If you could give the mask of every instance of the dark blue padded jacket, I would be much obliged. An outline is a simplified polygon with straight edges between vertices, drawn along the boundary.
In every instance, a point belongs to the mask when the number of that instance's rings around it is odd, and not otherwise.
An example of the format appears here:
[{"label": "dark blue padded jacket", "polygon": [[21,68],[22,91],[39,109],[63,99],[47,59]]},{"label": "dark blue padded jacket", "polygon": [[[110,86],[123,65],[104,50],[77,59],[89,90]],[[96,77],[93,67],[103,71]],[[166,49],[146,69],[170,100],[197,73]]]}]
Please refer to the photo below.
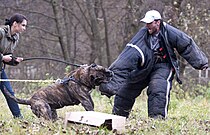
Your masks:
[{"label": "dark blue padded jacket", "polygon": [[[113,94],[120,89],[127,86],[133,86],[129,84],[139,84],[144,83],[144,81],[148,76],[151,72],[155,60],[154,53],[149,47],[149,34],[147,28],[143,26],[127,45],[115,61],[110,65],[109,69],[113,71],[115,75],[114,74],[113,80],[106,84],[102,84],[99,88],[100,91],[109,94]],[[166,50],[166,52],[169,57],[169,63],[174,70],[175,70],[176,76],[178,83],[182,83],[179,77],[179,66],[175,51],[178,52],[190,65],[196,69],[202,69],[204,66],[208,68],[208,59],[204,53],[200,50],[193,40],[193,39],[183,32],[168,24],[161,22],[161,27],[160,34],[163,40]]]}]

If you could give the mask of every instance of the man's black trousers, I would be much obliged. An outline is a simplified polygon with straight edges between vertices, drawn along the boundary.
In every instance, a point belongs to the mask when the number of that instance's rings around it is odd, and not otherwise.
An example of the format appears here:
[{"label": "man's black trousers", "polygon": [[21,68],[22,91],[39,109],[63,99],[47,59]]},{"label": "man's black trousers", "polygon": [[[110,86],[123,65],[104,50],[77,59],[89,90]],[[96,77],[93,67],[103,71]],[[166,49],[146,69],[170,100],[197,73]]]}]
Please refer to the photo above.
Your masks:
[{"label": "man's black trousers", "polygon": [[160,116],[165,118],[167,115],[169,102],[170,100],[170,91],[172,86],[172,82],[174,75],[174,71],[170,64],[166,63],[156,63],[153,68],[149,76],[144,80],[140,82],[134,84],[130,84],[125,82],[120,86],[122,86],[119,90],[115,96],[114,102],[113,113],[114,114],[122,116],[128,117],[135,102],[136,97],[138,97],[141,93],[143,89],[147,87],[148,103],[148,113],[149,117],[155,117]]}]

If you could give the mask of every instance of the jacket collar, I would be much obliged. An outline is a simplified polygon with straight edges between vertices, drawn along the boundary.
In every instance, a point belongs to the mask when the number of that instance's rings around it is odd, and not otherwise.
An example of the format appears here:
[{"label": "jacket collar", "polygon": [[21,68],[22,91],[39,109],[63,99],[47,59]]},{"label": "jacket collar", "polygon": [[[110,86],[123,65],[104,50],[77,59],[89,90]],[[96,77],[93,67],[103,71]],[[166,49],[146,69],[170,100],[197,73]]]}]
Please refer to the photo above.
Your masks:
[{"label": "jacket collar", "polygon": [[11,35],[11,29],[9,25],[7,25],[3,28],[5,32],[5,35],[8,39],[13,41],[14,42],[18,40],[18,34],[16,33],[13,35]]}]

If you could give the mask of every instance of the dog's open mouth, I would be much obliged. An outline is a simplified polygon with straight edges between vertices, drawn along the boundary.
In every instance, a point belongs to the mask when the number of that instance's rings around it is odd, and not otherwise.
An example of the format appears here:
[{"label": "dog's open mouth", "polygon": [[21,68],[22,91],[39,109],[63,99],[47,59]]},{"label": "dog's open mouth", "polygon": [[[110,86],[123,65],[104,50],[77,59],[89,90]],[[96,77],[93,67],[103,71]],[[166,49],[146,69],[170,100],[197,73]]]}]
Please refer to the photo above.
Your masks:
[{"label": "dog's open mouth", "polygon": [[105,83],[109,82],[112,78],[114,74],[113,73],[112,71],[108,70],[102,75],[102,74],[94,78],[94,82],[96,86],[100,85],[101,83]]},{"label": "dog's open mouth", "polygon": [[[107,80],[100,78],[95,78],[95,80],[94,81],[96,86],[98,86],[102,83],[106,83],[110,81],[108,80]],[[107,77],[107,79],[108,79],[108,78]]]}]

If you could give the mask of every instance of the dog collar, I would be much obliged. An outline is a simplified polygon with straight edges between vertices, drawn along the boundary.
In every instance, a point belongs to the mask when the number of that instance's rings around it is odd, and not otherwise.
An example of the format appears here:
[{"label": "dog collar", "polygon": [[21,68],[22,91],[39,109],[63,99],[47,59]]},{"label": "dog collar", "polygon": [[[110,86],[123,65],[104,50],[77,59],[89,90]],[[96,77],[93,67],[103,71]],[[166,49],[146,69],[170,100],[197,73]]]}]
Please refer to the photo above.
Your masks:
[{"label": "dog collar", "polygon": [[60,81],[61,84],[68,84],[70,80],[71,81],[72,81],[80,85],[82,85],[88,88],[88,89],[92,89],[92,87],[85,84],[86,83],[81,82],[73,77],[74,76],[70,76],[70,77],[65,78]]}]

